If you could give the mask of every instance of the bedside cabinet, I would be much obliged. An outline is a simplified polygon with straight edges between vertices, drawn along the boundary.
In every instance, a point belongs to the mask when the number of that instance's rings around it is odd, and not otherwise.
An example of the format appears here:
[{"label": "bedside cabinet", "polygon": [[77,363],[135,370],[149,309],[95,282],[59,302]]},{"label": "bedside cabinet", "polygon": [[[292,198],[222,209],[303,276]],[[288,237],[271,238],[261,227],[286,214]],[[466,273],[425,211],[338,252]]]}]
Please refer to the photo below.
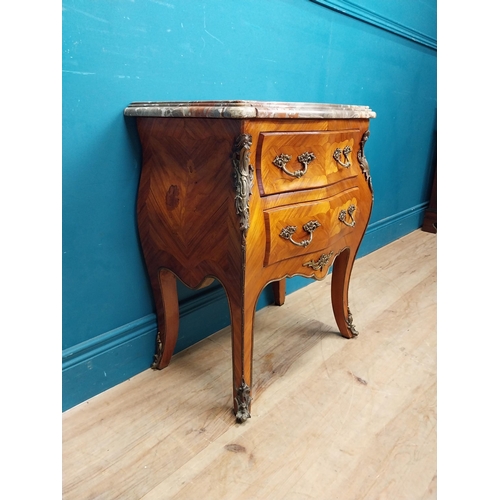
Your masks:
[{"label": "bedside cabinet", "polygon": [[323,280],[333,262],[331,294],[333,314],[341,334],[348,339],[357,335],[348,303],[349,278],[356,254],[369,221],[373,199],[372,183],[364,148],[369,135],[369,119],[377,116],[368,107],[326,104],[243,101],[195,101],[191,102],[135,102],[126,107],[124,115],[137,117],[137,126],[142,148],[142,167],[137,203],[138,229],[155,301],[158,324],[157,347],[153,368],[162,369],[168,365],[176,343],[179,321],[176,278],[191,288],[201,288],[217,278],[227,293],[231,318],[234,412],[239,423],[250,417],[252,377],[253,324],[257,300],[264,287],[272,281],[276,304],[282,304],[285,296],[285,278],[298,275]]}]

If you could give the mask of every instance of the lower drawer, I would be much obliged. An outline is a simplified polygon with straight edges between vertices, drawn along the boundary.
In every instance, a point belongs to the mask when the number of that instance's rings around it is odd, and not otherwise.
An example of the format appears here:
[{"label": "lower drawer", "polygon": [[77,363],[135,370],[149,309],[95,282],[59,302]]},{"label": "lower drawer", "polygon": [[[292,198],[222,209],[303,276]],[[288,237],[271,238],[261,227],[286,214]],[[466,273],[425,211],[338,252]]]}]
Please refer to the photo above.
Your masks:
[{"label": "lower drawer", "polygon": [[264,212],[266,236],[266,248],[264,266],[268,266],[274,263],[323,250],[329,246],[333,240],[353,230],[358,213],[358,201],[360,197],[358,188],[353,188],[326,199],[286,206],[268,210]]}]

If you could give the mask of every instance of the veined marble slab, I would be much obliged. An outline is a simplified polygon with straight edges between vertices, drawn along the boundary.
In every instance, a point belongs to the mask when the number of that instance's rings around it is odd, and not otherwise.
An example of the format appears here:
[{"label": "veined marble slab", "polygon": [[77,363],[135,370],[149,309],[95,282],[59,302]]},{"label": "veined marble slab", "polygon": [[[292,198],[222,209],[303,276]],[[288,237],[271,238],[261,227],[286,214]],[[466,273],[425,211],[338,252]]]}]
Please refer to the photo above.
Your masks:
[{"label": "veined marble slab", "polygon": [[204,101],[132,102],[124,111],[125,116],[148,117],[192,117],[248,119],[255,118],[286,118],[309,119],[348,119],[359,118],[366,119],[375,118],[376,114],[368,106],[294,102],[241,101],[236,100],[232,101]]}]

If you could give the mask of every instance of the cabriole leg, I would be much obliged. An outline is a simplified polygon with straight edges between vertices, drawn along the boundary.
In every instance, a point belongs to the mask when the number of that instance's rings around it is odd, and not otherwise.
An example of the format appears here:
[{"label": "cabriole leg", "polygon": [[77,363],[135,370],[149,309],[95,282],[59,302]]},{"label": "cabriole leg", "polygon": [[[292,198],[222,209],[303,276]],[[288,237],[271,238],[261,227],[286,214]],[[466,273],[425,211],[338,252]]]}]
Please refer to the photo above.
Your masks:
[{"label": "cabriole leg", "polygon": [[258,296],[256,297],[250,297],[249,291],[234,293],[228,292],[228,298],[231,315],[232,341],[233,385],[233,397],[234,411],[238,424],[246,421],[250,416],[252,393],[251,395],[252,379],[253,345],[253,332],[255,309]]},{"label": "cabriole leg", "polygon": [[283,279],[276,281],[273,282],[272,285],[273,292],[275,305],[276,305],[280,306],[284,304],[285,300],[286,290],[286,278],[283,278]]},{"label": "cabriole leg", "polygon": [[336,258],[333,265],[331,288],[331,297],[334,316],[341,334],[348,339],[358,335],[354,325],[352,317],[348,305],[348,294],[349,282],[356,252],[352,251],[351,249],[347,248],[340,253]]},{"label": "cabriole leg", "polygon": [[179,323],[179,310],[176,280],[175,275],[167,269],[162,268],[158,270],[157,279],[153,286],[153,291],[155,299],[158,327],[156,353],[153,361],[152,368],[160,370],[164,368],[169,364],[174,350],[178,335]]}]

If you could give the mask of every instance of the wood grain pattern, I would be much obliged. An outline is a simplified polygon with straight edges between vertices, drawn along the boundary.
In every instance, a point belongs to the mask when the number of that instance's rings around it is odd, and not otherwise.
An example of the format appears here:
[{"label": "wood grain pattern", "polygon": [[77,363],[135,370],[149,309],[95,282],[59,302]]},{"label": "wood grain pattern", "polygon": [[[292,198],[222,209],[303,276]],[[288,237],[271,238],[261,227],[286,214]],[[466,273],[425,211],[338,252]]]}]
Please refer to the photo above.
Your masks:
[{"label": "wood grain pattern", "polygon": [[331,275],[290,295],[282,307],[268,306],[255,314],[254,408],[251,422],[235,426],[228,387],[232,378],[230,326],[175,356],[167,371],[149,370],[63,413],[63,498],[67,500],[162,499],[281,499],[372,499],[436,500],[436,235],[417,231],[356,261],[351,280],[351,304],[365,333],[346,343],[332,323],[330,297]]},{"label": "wood grain pattern", "polygon": [[[258,297],[266,285],[289,276],[299,275],[323,280],[335,257],[339,260],[334,272],[331,293],[334,315],[342,335],[349,339],[357,333],[353,328],[347,297],[351,268],[371,213],[372,193],[356,157],[368,126],[368,119],[329,120],[303,119],[259,119],[161,118],[139,117],[137,121],[143,152],[143,163],[137,204],[139,233],[156,304],[159,334],[155,367],[161,369],[169,364],[177,337],[178,321],[174,275],[191,288],[202,287],[208,279],[219,279],[227,294],[232,324],[233,404],[237,419],[247,418],[251,402],[254,316]],[[309,171],[295,183],[283,180],[284,173],[272,164],[272,157],[284,147],[293,154],[314,148],[316,156]],[[309,246],[298,246],[280,237],[280,231],[287,225],[297,226],[299,242],[311,234],[313,238]],[[342,158],[350,167],[342,167],[333,156],[335,148],[351,148]],[[303,231],[302,226],[313,219],[321,224],[313,233]],[[340,210],[346,211],[352,204],[355,208],[355,215],[350,214],[343,223],[339,218]],[[284,289],[282,280],[276,291],[277,303],[284,303]],[[254,175],[253,189],[243,183]],[[244,174],[238,174],[240,164],[246,169]],[[242,184],[244,193],[238,193]]]}]

